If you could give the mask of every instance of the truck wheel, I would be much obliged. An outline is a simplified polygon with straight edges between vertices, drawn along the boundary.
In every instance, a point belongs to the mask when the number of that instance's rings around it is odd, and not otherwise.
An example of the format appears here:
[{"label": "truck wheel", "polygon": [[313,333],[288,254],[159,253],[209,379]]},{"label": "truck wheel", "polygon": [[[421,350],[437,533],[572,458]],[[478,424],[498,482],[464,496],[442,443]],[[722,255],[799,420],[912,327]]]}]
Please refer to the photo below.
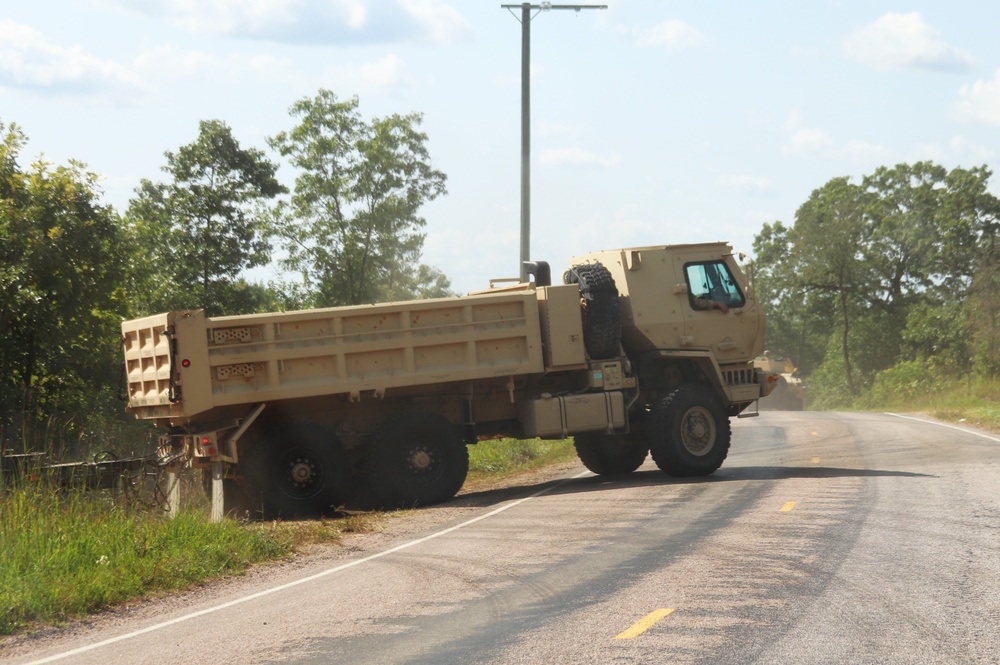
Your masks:
[{"label": "truck wheel", "polygon": [[647,446],[626,441],[619,435],[586,433],[574,435],[574,445],[578,456],[582,463],[592,472],[599,475],[625,474],[633,472],[641,466],[647,457],[648,451]]},{"label": "truck wheel", "polygon": [[705,386],[689,384],[679,387],[661,400],[654,409],[649,428],[650,452],[658,467],[666,474],[677,477],[706,476],[717,470],[726,458],[731,443],[731,424],[722,406],[712,391]]},{"label": "truck wheel", "polygon": [[248,498],[253,505],[259,500],[264,518],[315,516],[327,512],[344,502],[351,482],[352,468],[344,447],[337,438],[319,426],[306,423],[298,423],[290,426],[271,430],[243,456],[243,462]]},{"label": "truck wheel", "polygon": [[618,357],[620,353],[621,335],[621,308],[618,291],[613,278],[608,270],[601,263],[594,263],[574,266],[563,275],[564,284],[579,284],[583,315],[584,341],[587,352],[591,359],[602,359]]},{"label": "truck wheel", "polygon": [[469,467],[468,450],[458,429],[442,416],[431,413],[412,413],[389,422],[376,433],[368,451],[367,464],[370,482],[376,502],[387,507],[409,507],[439,503],[454,497],[464,483]]}]

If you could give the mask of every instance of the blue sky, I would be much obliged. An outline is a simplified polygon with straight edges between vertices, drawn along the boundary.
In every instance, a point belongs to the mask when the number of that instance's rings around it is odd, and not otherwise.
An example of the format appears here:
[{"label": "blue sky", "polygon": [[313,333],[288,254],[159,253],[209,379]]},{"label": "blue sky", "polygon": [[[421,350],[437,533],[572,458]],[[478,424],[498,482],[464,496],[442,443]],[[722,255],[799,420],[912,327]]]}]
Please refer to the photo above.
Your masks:
[{"label": "blue sky", "polygon": [[[608,10],[540,12],[532,21],[532,258],[550,261],[557,276],[571,256],[596,249],[723,240],[748,253],[763,222],[790,223],[810,192],[838,175],[859,179],[879,166],[930,159],[947,167],[996,166],[1000,121],[1000,2],[722,2],[607,0]],[[141,178],[162,179],[163,153],[195,140],[199,120],[225,120],[241,144],[266,150],[265,138],[292,126],[288,106],[327,87],[343,98],[358,95],[364,116],[421,112],[434,166],[448,174],[448,195],[428,204],[424,261],[446,272],[459,292],[484,287],[489,278],[517,275],[520,225],[520,24],[499,2],[426,0],[53,0],[4,4],[0,17],[0,121],[19,124],[30,139],[23,157],[60,164],[76,158],[101,175],[106,201],[123,211]],[[254,275],[266,279],[278,273],[272,268]],[[290,184],[294,174],[284,167],[280,175]]]}]

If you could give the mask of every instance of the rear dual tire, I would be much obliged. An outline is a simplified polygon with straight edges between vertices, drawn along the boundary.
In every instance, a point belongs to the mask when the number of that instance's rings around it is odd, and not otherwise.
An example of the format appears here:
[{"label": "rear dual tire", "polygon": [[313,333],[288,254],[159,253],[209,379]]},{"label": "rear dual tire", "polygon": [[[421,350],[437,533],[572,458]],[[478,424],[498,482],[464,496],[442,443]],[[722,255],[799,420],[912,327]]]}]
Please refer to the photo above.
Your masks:
[{"label": "rear dual tire", "polygon": [[458,429],[442,416],[428,412],[406,414],[388,422],[375,433],[367,455],[366,466],[374,501],[379,506],[388,508],[411,507],[440,503],[454,497],[464,484],[469,468],[468,450]]},{"label": "rear dual tire", "polygon": [[309,423],[296,423],[291,425],[270,430],[262,438],[243,453],[241,460],[246,498],[251,511],[258,511],[266,518],[285,518],[312,517],[329,513],[345,502],[350,488],[352,469],[347,453],[339,439],[323,428]]}]

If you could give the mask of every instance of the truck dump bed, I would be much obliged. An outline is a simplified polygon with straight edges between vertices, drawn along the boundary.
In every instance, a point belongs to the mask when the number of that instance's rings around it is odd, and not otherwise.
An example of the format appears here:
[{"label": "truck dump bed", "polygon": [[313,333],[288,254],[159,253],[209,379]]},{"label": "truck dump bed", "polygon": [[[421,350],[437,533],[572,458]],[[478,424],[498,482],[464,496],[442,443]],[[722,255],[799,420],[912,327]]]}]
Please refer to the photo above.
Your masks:
[{"label": "truck dump bed", "polygon": [[128,410],[145,419],[186,419],[218,407],[342,393],[357,400],[365,390],[379,394],[391,388],[531,373],[544,371],[537,297],[531,288],[454,298],[238,316],[205,317],[202,310],[171,312],[122,323],[129,403]]}]

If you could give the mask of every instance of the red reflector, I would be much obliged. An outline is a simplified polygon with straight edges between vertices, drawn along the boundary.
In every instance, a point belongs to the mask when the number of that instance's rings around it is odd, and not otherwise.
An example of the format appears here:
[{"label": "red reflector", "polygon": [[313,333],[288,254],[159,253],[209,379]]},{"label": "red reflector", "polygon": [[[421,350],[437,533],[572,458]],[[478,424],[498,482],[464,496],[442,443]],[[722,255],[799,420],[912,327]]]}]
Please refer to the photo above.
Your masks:
[{"label": "red reflector", "polygon": [[207,450],[207,454],[212,456],[216,455],[216,449],[213,447],[212,447]]},{"label": "red reflector", "polygon": [[183,359],[181,363],[182,366],[186,368],[190,367],[191,363],[189,359]]}]

